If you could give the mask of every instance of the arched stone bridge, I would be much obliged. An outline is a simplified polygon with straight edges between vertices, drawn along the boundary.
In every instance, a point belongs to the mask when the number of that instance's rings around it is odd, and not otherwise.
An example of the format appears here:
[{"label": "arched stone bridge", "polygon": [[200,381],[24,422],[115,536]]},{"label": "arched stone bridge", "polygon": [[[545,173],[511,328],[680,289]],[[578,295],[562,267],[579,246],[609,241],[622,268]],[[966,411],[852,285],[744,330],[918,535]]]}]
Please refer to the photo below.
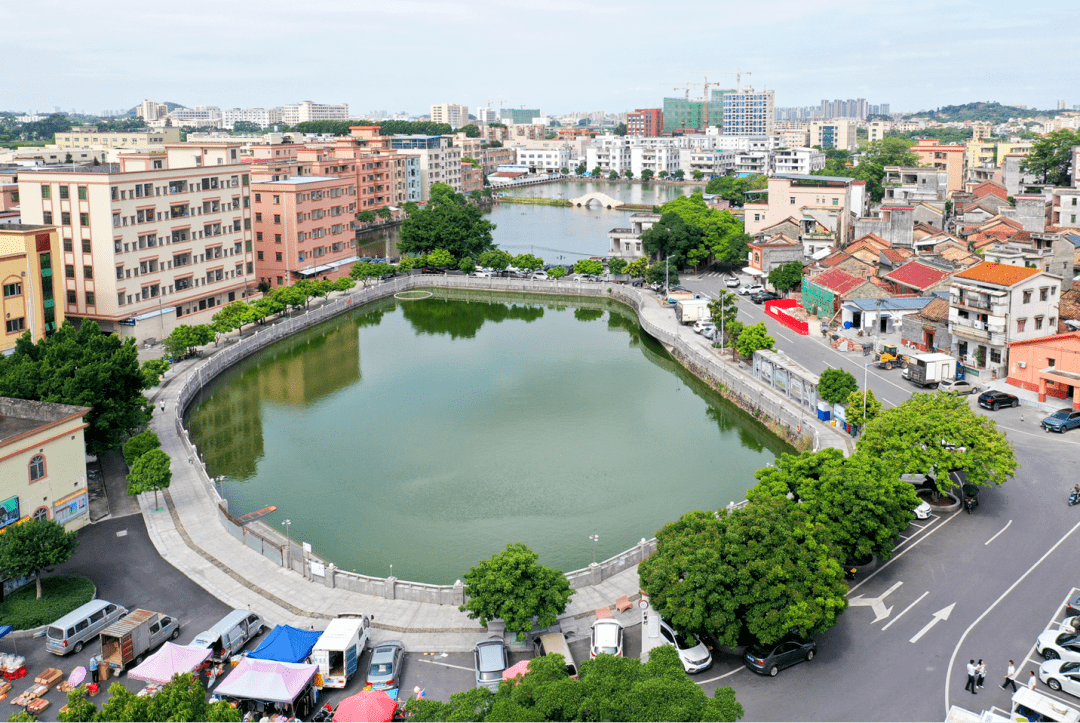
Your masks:
[{"label": "arched stone bridge", "polygon": [[576,207],[588,207],[589,204],[594,201],[609,209],[619,207],[624,203],[603,193],[595,192],[589,193],[577,198],[570,199],[571,204]]}]

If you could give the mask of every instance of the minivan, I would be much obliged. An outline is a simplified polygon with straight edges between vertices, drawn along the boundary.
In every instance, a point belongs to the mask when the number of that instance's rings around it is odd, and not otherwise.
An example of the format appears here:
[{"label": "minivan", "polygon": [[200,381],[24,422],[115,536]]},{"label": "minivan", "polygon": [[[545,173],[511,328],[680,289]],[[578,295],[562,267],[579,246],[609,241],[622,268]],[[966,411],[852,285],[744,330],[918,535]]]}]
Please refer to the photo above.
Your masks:
[{"label": "minivan", "polygon": [[212,659],[224,660],[239,652],[247,642],[260,634],[264,628],[264,624],[260,616],[249,610],[237,609],[227,615],[208,630],[199,634],[188,646],[193,647],[210,649]]},{"label": "minivan", "polygon": [[56,621],[46,629],[46,650],[57,655],[65,655],[69,653],[81,653],[86,642],[99,634],[102,630],[128,613],[128,609],[105,600],[92,600]]},{"label": "minivan", "polygon": [[540,657],[552,653],[556,653],[563,656],[569,676],[573,679],[578,680],[578,670],[564,634],[560,632],[542,635],[535,638],[533,642],[535,656]]}]

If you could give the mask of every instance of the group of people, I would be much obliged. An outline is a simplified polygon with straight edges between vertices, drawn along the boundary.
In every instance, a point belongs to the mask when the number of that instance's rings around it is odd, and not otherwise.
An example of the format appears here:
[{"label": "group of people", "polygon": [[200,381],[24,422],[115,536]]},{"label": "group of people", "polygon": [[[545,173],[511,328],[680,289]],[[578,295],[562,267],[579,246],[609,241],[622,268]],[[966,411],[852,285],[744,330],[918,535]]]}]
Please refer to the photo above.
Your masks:
[{"label": "group of people", "polygon": [[[983,688],[987,669],[986,663],[981,658],[977,662],[971,659],[967,665],[968,680],[964,691],[970,690],[971,694],[977,694],[977,689]],[[1015,693],[1017,689],[1016,682],[1016,669],[1013,660],[1009,660],[1008,665],[1001,688],[1006,690],[1010,685]],[[1029,671],[1029,677],[1027,684],[1030,689],[1034,689],[1037,681],[1036,673]]]}]

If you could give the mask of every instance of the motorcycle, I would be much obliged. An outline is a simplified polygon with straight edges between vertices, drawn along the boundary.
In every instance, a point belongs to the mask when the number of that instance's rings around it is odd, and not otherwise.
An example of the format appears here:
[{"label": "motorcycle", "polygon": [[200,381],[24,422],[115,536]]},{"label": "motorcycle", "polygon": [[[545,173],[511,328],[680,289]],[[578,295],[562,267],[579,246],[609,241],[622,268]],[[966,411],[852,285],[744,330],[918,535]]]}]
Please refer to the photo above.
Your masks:
[{"label": "motorcycle", "polygon": [[1069,506],[1080,504],[1080,491],[1076,490],[1072,490],[1070,494],[1068,502]]}]

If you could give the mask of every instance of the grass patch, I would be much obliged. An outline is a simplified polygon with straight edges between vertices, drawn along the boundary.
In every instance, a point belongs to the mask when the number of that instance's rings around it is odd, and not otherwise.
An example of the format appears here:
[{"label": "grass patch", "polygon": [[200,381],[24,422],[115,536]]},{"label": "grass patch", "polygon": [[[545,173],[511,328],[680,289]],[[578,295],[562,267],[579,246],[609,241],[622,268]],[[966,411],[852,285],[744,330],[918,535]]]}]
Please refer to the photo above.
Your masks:
[{"label": "grass patch", "polygon": [[39,601],[36,597],[36,585],[32,582],[9,596],[0,603],[0,621],[13,626],[17,630],[26,630],[51,623],[89,601],[93,598],[95,588],[92,580],[81,576],[67,575],[47,577],[42,580],[42,597]]}]

